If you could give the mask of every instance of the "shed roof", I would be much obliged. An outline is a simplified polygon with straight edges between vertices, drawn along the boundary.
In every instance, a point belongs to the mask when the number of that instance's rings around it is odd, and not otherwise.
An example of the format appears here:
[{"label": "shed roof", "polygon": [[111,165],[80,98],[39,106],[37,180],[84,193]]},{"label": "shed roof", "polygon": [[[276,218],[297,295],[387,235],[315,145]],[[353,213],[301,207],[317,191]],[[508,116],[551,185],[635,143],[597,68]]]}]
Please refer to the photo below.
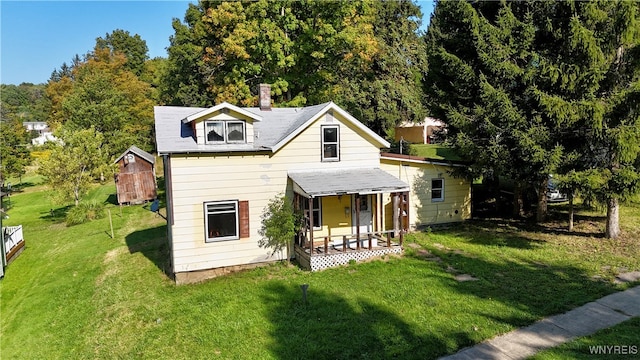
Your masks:
[{"label": "shed roof", "polygon": [[[273,108],[269,111],[264,111],[257,107],[238,108],[229,104],[223,103],[211,108],[160,106],[154,106],[157,151],[161,153],[227,152],[266,151],[275,152],[301,132],[322,115],[331,110],[340,114],[348,121],[361,130],[382,147],[389,147],[389,143],[338,106],[333,101],[308,107],[286,108]],[[190,121],[211,115],[213,110],[217,111],[226,107],[235,111],[241,110],[243,114],[253,114],[252,118],[259,121],[254,122],[254,132],[255,136],[253,144],[197,144]]]},{"label": "shed roof", "polygon": [[121,160],[124,156],[131,152],[137,155],[141,158],[147,161],[152,164],[155,164],[155,157],[147,152],[139,148],[134,145],[132,145],[115,160],[114,163],[116,163]]},{"label": "shed roof", "polygon": [[302,171],[292,171],[288,173],[289,178],[294,182],[294,189],[298,192],[309,197],[351,194],[370,194],[409,191],[409,185],[390,174],[378,168],[356,168],[354,169],[340,169],[324,170]]}]

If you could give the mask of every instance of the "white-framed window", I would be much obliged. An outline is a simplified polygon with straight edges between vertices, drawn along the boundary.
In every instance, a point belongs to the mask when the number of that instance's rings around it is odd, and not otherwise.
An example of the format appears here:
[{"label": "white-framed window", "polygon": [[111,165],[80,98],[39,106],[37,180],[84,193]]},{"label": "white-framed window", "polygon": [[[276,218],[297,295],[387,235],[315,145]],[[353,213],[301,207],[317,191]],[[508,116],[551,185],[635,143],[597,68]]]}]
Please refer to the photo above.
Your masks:
[{"label": "white-framed window", "polygon": [[246,142],[245,137],[245,122],[241,121],[225,121],[226,127],[226,141],[230,143],[242,143]]},{"label": "white-framed window", "polygon": [[444,179],[442,178],[438,178],[434,179],[431,179],[431,196],[432,202],[439,202],[444,201]]},{"label": "white-framed window", "polygon": [[227,240],[235,240],[240,238],[239,229],[239,220],[238,201],[235,200],[231,201],[224,201],[206,202],[204,203],[206,242],[222,241]]},{"label": "white-framed window", "polygon": [[[321,198],[317,197],[313,199],[313,207],[312,212],[314,229],[322,229],[322,223]],[[312,219],[309,215],[309,199],[302,199],[303,204],[304,208],[304,215],[306,219]]]},{"label": "white-framed window", "polygon": [[340,133],[338,125],[327,125],[321,127],[321,135],[322,157],[322,161],[339,161],[339,156],[340,152],[339,145],[339,133]]},{"label": "white-framed window", "polygon": [[206,143],[210,144],[223,143],[242,143],[246,142],[245,121],[205,121],[205,131]]}]

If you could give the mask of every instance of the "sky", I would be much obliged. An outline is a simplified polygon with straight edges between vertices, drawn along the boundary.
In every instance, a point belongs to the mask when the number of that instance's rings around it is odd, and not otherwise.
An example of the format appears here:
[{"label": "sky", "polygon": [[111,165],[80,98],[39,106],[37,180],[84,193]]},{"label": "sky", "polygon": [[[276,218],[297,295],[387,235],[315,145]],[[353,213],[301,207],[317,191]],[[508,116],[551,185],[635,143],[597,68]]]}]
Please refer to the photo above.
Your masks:
[{"label": "sky", "polygon": [[[197,1],[178,0],[116,1],[16,1],[0,0],[0,83],[18,85],[22,83],[38,84],[47,82],[52,72],[64,63],[70,64],[73,57],[77,54],[82,56],[92,50],[98,37],[103,37],[117,29],[128,31],[133,37],[136,33],[145,41],[149,50],[149,57],[167,57],[166,49],[169,45],[169,39],[174,33],[171,23],[174,18],[183,19],[189,3]],[[416,2],[422,7],[423,17],[422,29],[426,29],[430,15],[433,10],[433,1],[426,0]]]}]

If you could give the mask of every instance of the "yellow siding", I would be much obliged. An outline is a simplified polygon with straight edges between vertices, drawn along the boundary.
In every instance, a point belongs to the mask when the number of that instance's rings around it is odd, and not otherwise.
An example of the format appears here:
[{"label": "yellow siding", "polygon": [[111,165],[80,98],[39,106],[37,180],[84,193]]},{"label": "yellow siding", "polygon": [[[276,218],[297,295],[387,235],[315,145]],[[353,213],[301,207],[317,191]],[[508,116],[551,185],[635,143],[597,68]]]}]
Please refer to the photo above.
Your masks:
[{"label": "yellow siding", "polygon": [[[366,167],[379,167],[379,150],[376,143],[360,135],[357,128],[347,124],[336,114],[331,124],[340,125],[340,162],[321,162],[321,126],[328,120],[323,116],[274,154],[266,153],[172,155],[171,163],[174,222],[172,227],[174,272],[192,271],[275,260],[287,254],[278,254],[274,257],[270,257],[272,250],[258,247],[262,212],[269,200],[279,194],[293,195],[286,173],[291,170]],[[244,239],[206,243],[203,202],[223,200],[249,201],[250,238]],[[345,216],[345,207],[351,207],[349,196],[326,198],[322,200],[323,230],[315,231],[314,236],[346,234],[351,232],[351,215]]]},{"label": "yellow siding", "polygon": [[[380,168],[408,183],[410,187],[410,222],[411,228],[432,224],[454,222],[470,218],[471,206],[471,183],[465,180],[454,178],[448,174],[450,167],[440,165],[404,162],[397,160],[381,159]],[[431,201],[431,179],[444,178],[444,201],[436,202]],[[384,197],[385,209],[385,224],[387,229],[391,229],[393,226],[391,197],[386,193]]]},{"label": "yellow siding", "polygon": [[[325,236],[346,235],[352,233],[351,224],[351,197],[347,195],[345,196],[332,196],[322,198],[322,220],[323,226],[322,230],[314,230],[314,237]],[[345,208],[348,208],[348,213],[345,214]]]}]

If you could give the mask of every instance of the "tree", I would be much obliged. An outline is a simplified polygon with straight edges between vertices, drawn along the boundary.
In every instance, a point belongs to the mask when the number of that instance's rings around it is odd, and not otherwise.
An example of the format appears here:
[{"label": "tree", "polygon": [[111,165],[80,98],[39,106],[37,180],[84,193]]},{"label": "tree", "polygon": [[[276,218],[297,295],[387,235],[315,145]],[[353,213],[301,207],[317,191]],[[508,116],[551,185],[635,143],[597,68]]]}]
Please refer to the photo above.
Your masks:
[{"label": "tree", "polygon": [[54,192],[54,199],[61,204],[72,200],[77,207],[81,198],[88,190],[97,172],[103,169],[108,160],[101,150],[101,146],[103,142],[103,134],[92,128],[75,131],[71,131],[63,128],[57,135],[62,141],[53,146],[49,158],[43,159],[38,172],[46,178],[46,182]]},{"label": "tree", "polygon": [[96,48],[86,61],[73,67],[73,78],[64,76],[58,81],[50,81],[47,87],[47,94],[51,97],[52,105],[51,117],[58,126],[62,125],[74,130],[94,128],[103,135],[103,151],[110,156],[118,155],[132,144],[150,152],[153,148],[152,125],[153,121],[152,110],[153,112],[152,92],[149,84],[142,81],[124,66],[127,60],[121,52],[113,54],[107,49]]},{"label": "tree", "polygon": [[286,250],[287,259],[289,259],[288,251],[296,233],[296,217],[290,200],[283,195],[279,195],[270,200],[264,210],[261,216],[261,227],[258,232],[261,237],[258,243],[260,247],[270,248],[273,250],[272,254]]},{"label": "tree", "polygon": [[143,73],[145,64],[148,59],[148,48],[145,41],[137,34],[132,36],[128,31],[117,29],[109,33],[107,33],[104,38],[100,37],[96,39],[96,49],[109,49],[112,54],[123,53],[126,59],[125,68],[139,76]]},{"label": "tree", "polygon": [[5,120],[0,121],[0,137],[2,140],[0,143],[0,178],[4,179],[9,176],[13,176],[21,178],[26,172],[26,167],[31,164],[32,159],[28,148],[31,144],[31,138],[29,133],[19,120],[15,119]]},{"label": "tree", "polygon": [[[576,153],[594,165],[607,157],[602,145],[608,143],[603,136],[614,122],[604,120],[614,98],[608,95],[604,85],[624,83],[608,80],[607,70],[612,68],[618,47],[609,44],[625,37],[615,33],[637,33],[638,25],[633,21],[638,4],[627,2],[481,2],[477,3],[442,1],[437,4],[427,35],[430,67],[426,87],[434,113],[448,124],[451,143],[466,157],[473,160],[471,175],[487,173],[512,179],[518,184],[534,183],[538,193],[537,221],[542,221],[546,213],[546,189],[549,174],[572,170],[563,160]],[[580,145],[591,144],[591,149]],[[628,83],[621,86],[630,89]]]},{"label": "tree", "polygon": [[424,66],[424,43],[420,41],[417,31],[420,15],[419,7],[409,1],[383,2],[366,0],[347,2],[301,1],[213,1],[190,5],[185,16],[185,23],[174,20],[175,35],[170,38],[168,68],[162,100],[170,104],[196,106],[208,106],[225,101],[242,106],[254,106],[257,101],[258,83],[271,83],[273,102],[279,106],[299,106],[334,101],[382,134],[402,120],[421,120],[425,113],[422,101],[420,84]]},{"label": "tree", "polygon": [[[473,160],[470,176],[488,175],[513,179],[516,184],[514,202],[521,204],[521,190],[526,183],[535,183],[539,195],[537,221],[543,221],[546,211],[546,189],[548,176],[558,165],[562,150],[557,141],[557,131],[564,125],[552,121],[539,112],[534,94],[540,74],[537,59],[536,27],[528,11],[512,8],[528,6],[511,3],[478,3],[443,1],[437,4],[427,35],[429,67],[426,84],[433,113],[448,124],[451,142],[464,157]],[[516,205],[514,215],[519,215],[522,210]]]}]

